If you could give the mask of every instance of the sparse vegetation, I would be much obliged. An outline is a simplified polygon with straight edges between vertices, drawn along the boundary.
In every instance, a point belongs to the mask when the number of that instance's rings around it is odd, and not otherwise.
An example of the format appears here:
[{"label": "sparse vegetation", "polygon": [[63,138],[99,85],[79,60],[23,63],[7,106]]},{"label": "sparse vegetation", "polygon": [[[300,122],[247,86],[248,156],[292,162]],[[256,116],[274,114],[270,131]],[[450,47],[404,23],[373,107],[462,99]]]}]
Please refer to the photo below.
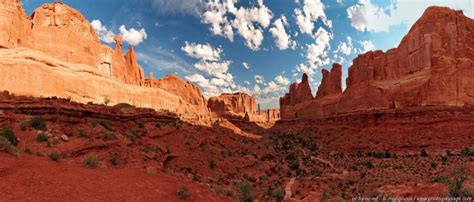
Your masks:
[{"label": "sparse vegetation", "polygon": [[32,117],[29,121],[29,127],[33,128],[37,130],[41,130],[43,131],[47,130],[47,125],[46,123],[41,116],[36,116]]},{"label": "sparse vegetation", "polygon": [[99,165],[99,161],[100,161],[98,157],[95,155],[88,155],[90,156],[86,156],[83,161],[83,165],[88,168],[94,169],[95,168]]},{"label": "sparse vegetation", "polygon": [[157,128],[161,128],[162,124],[160,122],[156,122],[155,127]]},{"label": "sparse vegetation", "polygon": [[138,137],[138,136],[135,130],[134,129],[130,129],[129,132],[129,137],[132,142],[135,143]]},{"label": "sparse vegetation", "polygon": [[115,167],[118,166],[119,163],[117,158],[114,154],[113,156],[111,156],[109,160],[110,160],[111,165]]},{"label": "sparse vegetation", "polygon": [[216,162],[213,160],[212,159],[209,163],[209,168],[213,170],[216,166]]},{"label": "sparse vegetation", "polygon": [[189,189],[185,186],[180,186],[182,187],[179,187],[176,193],[178,198],[178,199],[183,200],[188,200],[190,197],[190,193]]},{"label": "sparse vegetation", "polygon": [[48,140],[48,136],[43,132],[41,132],[37,134],[36,137],[36,141],[40,143],[45,142],[49,141]]},{"label": "sparse vegetation", "polygon": [[48,156],[52,161],[59,162],[61,158],[61,154],[59,152],[55,151],[53,152],[51,152]]},{"label": "sparse vegetation", "polygon": [[470,156],[474,156],[474,150],[468,147],[463,148],[461,151],[461,155],[463,156],[467,156],[465,157]]},{"label": "sparse vegetation", "polygon": [[114,130],[106,121],[101,119],[102,120],[98,120],[97,123],[103,127],[105,129],[112,132]]},{"label": "sparse vegetation", "polygon": [[20,128],[22,131],[26,131],[28,128],[29,123],[27,121],[23,121],[25,122],[22,122],[19,124]]},{"label": "sparse vegetation", "polygon": [[14,146],[18,145],[18,139],[16,135],[12,129],[8,127],[4,128],[0,131],[0,136],[5,138],[5,139],[9,141],[10,144]]},{"label": "sparse vegetation", "polygon": [[135,108],[133,105],[126,103],[120,103],[114,106],[116,107],[124,109]]},{"label": "sparse vegetation", "polygon": [[252,185],[251,183],[247,181],[243,181],[238,184],[239,195],[238,197],[240,202],[253,202],[255,197],[253,191]]},{"label": "sparse vegetation", "polygon": [[448,186],[449,196],[452,197],[459,197],[463,196],[463,184],[464,182],[467,178],[467,176],[465,172],[465,168],[463,166],[458,168],[453,172],[453,177],[449,182]]},{"label": "sparse vegetation", "polygon": [[143,129],[145,129],[145,127],[144,123],[140,122],[138,124],[138,128]]},{"label": "sparse vegetation", "polygon": [[80,137],[86,137],[87,135],[84,129],[78,129],[79,138]]},{"label": "sparse vegetation", "polygon": [[11,143],[8,139],[2,136],[0,136],[0,151],[3,151],[7,153],[12,154],[16,151],[16,149]]}]

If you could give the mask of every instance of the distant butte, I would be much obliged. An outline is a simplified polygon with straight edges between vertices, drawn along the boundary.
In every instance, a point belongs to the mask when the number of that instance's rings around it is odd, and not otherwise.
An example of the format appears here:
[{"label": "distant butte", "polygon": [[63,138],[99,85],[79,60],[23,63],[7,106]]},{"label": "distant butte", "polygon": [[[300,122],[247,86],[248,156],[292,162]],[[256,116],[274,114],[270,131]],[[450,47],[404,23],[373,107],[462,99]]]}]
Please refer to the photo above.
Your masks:
[{"label": "distant butte", "polygon": [[355,58],[352,65],[349,69],[345,92],[341,90],[341,66],[336,63],[331,71],[323,70],[323,79],[315,98],[311,98],[307,75],[303,75],[302,83],[290,85],[290,92],[280,99],[280,108],[282,119],[288,119],[311,118],[357,111],[364,111],[376,109],[391,109],[409,107],[438,105],[443,106],[455,106],[474,105],[474,70],[473,66],[474,54],[474,20],[464,16],[462,12],[443,7],[429,7],[423,15],[412,27],[409,32],[403,39],[398,47],[387,51],[370,51]]}]

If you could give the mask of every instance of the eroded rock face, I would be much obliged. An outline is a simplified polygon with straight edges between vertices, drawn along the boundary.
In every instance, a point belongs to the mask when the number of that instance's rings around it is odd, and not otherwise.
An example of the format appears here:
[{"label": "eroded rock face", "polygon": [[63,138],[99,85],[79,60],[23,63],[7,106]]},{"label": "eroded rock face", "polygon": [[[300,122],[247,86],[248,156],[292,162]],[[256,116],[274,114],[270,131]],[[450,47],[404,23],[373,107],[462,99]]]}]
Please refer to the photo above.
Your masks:
[{"label": "eroded rock face", "polygon": [[205,100],[200,91],[195,86],[176,77],[168,77],[161,80],[145,79],[143,69],[139,66],[134,49],[130,46],[129,51],[124,55],[122,51],[123,42],[117,35],[115,49],[102,45],[91,25],[81,13],[62,3],[47,3],[36,9],[30,17],[26,16],[19,0],[0,0],[0,49],[0,81],[0,90],[7,90],[18,95],[45,97],[53,96],[72,99],[72,100],[85,103],[89,102],[102,103],[107,99],[111,105],[124,102],[140,107],[147,107],[159,110],[169,110],[179,114],[201,118],[210,116]]},{"label": "eroded rock face", "polygon": [[244,118],[246,114],[249,116],[256,114],[256,102],[255,98],[245,93],[239,93],[235,93],[231,94],[225,93],[219,96],[209,98],[208,102],[208,106],[211,111],[219,116],[229,118]]},{"label": "eroded rock face", "polygon": [[291,84],[290,88],[290,92],[280,99],[280,106],[283,105],[294,105],[308,101],[312,100],[314,98],[313,97],[309,83],[307,74],[303,74],[301,83],[297,83]]},{"label": "eroded rock face", "polygon": [[320,85],[317,92],[316,98],[321,98],[327,96],[334,95],[338,95],[342,94],[342,85],[341,81],[342,77],[342,66],[339,64],[334,64],[333,67],[330,72],[328,70],[324,69],[322,71],[323,77]]},{"label": "eroded rock face", "polygon": [[[343,94],[339,93],[338,79],[333,77],[341,78],[336,64],[331,71],[323,70],[323,79],[315,99],[298,102],[290,102],[295,95],[295,83],[290,88],[290,93],[281,98],[280,103],[282,119],[308,118],[357,111],[433,105],[453,106],[474,105],[474,68],[473,64],[474,56],[474,20],[464,16],[462,12],[443,7],[429,7],[423,15],[412,27],[409,32],[403,39],[398,47],[387,51],[370,51],[357,57],[348,71],[349,75],[346,81],[346,89]],[[333,71],[338,73],[333,75]]]}]

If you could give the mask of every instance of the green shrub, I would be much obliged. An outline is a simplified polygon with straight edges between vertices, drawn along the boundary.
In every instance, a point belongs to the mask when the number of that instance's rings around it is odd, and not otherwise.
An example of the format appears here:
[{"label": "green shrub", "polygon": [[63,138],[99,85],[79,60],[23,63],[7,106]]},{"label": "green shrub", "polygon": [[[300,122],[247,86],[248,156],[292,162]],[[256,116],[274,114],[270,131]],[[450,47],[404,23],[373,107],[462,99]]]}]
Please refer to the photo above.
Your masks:
[{"label": "green shrub", "polygon": [[255,197],[253,191],[252,185],[251,183],[247,181],[244,181],[238,184],[239,196],[239,201],[242,202],[253,202]]},{"label": "green shrub", "polygon": [[115,155],[110,157],[110,161],[111,165],[115,167],[116,165],[117,167],[119,163],[117,158]]},{"label": "green shrub", "polygon": [[138,127],[141,129],[145,129],[145,127],[144,123],[140,122],[139,124],[138,122]]},{"label": "green shrub", "polygon": [[474,156],[474,150],[470,149],[472,148],[466,147],[461,150],[461,155],[464,156]]},{"label": "green shrub", "polygon": [[84,129],[78,129],[79,138],[80,137],[86,137],[87,135]]},{"label": "green shrub", "polygon": [[186,200],[190,198],[190,193],[189,189],[185,186],[181,186],[183,187],[179,187],[176,193],[178,198],[178,199],[182,200]]},{"label": "green shrub", "polygon": [[40,142],[44,142],[48,141],[48,137],[47,136],[44,132],[41,132],[37,134],[36,137],[36,141],[42,143]]},{"label": "green shrub", "polygon": [[3,151],[9,154],[13,154],[16,150],[16,149],[11,143],[8,139],[2,136],[0,136],[0,151]]},{"label": "green shrub", "polygon": [[368,160],[365,162],[365,166],[370,169],[373,168],[374,168],[374,166],[372,162],[373,161]]},{"label": "green shrub", "polygon": [[280,190],[276,191],[274,191],[273,194],[272,194],[275,199],[276,202],[283,202],[284,196],[284,192]]},{"label": "green shrub", "polygon": [[466,175],[464,167],[460,167],[455,170],[453,174],[453,178],[449,181],[448,188],[450,198],[451,197],[461,197],[463,194],[463,189],[462,191],[464,181],[467,179],[467,175]]},{"label": "green shrub", "polygon": [[18,145],[18,139],[14,132],[11,128],[7,127],[3,129],[0,132],[0,136],[1,136],[5,138],[14,146]]},{"label": "green shrub", "polygon": [[88,168],[91,168],[92,169],[97,167],[99,163],[99,158],[95,155],[88,155],[90,156],[86,156],[83,161],[83,165]]},{"label": "green shrub", "polygon": [[97,123],[103,127],[105,129],[109,131],[113,131],[114,129],[104,120],[98,120],[98,121]]},{"label": "green shrub", "polygon": [[161,128],[162,124],[160,122],[156,122],[155,127],[157,128]]},{"label": "green shrub", "polygon": [[29,127],[39,130],[43,130],[43,131],[47,130],[47,125],[46,123],[41,116],[35,116],[31,118],[29,122]]},{"label": "green shrub", "polygon": [[53,161],[58,162],[59,162],[61,158],[61,154],[59,152],[55,151],[51,153],[47,156]]},{"label": "green shrub", "polygon": [[25,121],[23,122],[21,122],[20,125],[19,124],[21,130],[23,131],[27,130],[29,123]]},{"label": "green shrub", "polygon": [[134,129],[130,129],[129,132],[129,137],[132,142],[135,143],[138,137],[138,136],[135,130]]},{"label": "green shrub", "polygon": [[134,106],[130,104],[126,103],[120,103],[114,106],[116,107],[126,109],[130,108],[134,108]]},{"label": "green shrub", "polygon": [[209,167],[210,169],[214,169],[216,166],[216,162],[213,160],[212,159],[209,163]]}]

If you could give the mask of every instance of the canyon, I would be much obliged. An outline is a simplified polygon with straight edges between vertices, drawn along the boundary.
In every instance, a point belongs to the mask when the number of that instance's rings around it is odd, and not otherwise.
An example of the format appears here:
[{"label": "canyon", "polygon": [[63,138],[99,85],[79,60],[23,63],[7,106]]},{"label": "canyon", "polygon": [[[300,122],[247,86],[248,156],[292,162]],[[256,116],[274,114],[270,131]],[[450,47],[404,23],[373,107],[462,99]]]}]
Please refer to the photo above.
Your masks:
[{"label": "canyon", "polygon": [[115,36],[115,48],[102,44],[88,21],[81,13],[61,2],[46,3],[27,16],[19,0],[0,0],[0,179],[0,198],[7,200],[57,200],[68,199],[100,201],[108,200],[171,201],[186,200],[195,201],[346,201],[363,196],[429,197],[452,196],[452,185],[463,176],[463,196],[473,197],[474,182],[474,88],[474,20],[464,16],[462,12],[443,7],[429,7],[396,48],[386,51],[370,51],[355,58],[343,87],[343,66],[335,63],[330,70],[322,69],[322,81],[313,97],[309,75],[303,73],[301,82],[289,85],[289,92],[280,99],[280,109],[262,110],[254,97],[244,92],[226,93],[208,98],[192,83],[172,74],[157,79],[152,72],[146,77],[133,46],[123,53],[124,43],[119,36]]}]

